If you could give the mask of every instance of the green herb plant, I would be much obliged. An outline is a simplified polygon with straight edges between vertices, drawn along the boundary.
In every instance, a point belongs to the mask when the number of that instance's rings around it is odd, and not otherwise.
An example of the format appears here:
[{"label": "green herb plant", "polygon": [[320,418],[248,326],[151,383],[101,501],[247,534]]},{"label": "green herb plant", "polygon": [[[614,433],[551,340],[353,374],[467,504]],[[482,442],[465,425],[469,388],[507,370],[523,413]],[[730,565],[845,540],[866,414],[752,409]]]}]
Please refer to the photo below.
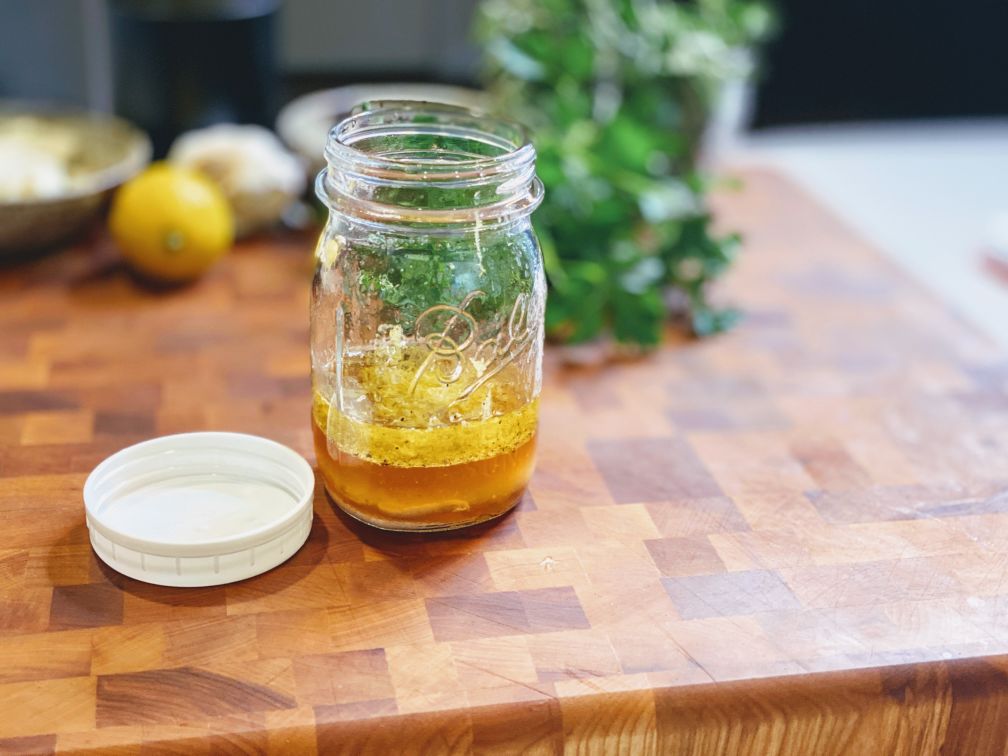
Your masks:
[{"label": "green herb plant", "polygon": [[715,98],[726,79],[747,75],[754,45],[770,31],[772,17],[765,5],[749,0],[695,0],[691,3],[654,0],[482,0],[475,29],[486,50],[487,82],[502,112],[529,125],[538,154],[537,171],[546,188],[546,199],[534,217],[551,289],[547,304],[547,332],[556,340],[579,344],[612,334],[618,342],[648,348],[658,343],[670,316],[684,316],[693,334],[706,335],[729,328],[737,313],[714,307],[708,297],[709,286],[733,261],[740,241],[736,234],[716,235],[705,200],[710,183],[697,173],[698,148]]}]

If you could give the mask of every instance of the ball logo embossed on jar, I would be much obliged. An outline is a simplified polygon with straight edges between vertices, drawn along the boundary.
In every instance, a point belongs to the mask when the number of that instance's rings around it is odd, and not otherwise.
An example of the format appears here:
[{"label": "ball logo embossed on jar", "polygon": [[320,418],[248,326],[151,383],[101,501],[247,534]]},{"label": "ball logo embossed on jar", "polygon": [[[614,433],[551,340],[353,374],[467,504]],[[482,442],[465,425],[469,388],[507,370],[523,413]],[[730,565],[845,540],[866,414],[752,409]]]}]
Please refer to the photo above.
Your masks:
[{"label": "ball logo embossed on jar", "polygon": [[[463,388],[451,402],[449,406],[465,399],[498,374],[530,345],[535,333],[529,321],[528,298],[523,294],[518,295],[504,328],[495,335],[479,341],[471,358],[465,352],[477,339],[479,327],[476,321],[466,310],[470,303],[486,294],[482,290],[469,293],[458,307],[440,304],[426,309],[417,320],[416,337],[431,351],[418,370],[410,386],[410,394],[414,393],[424,374],[431,369],[436,371],[438,379],[446,384],[456,383],[463,375],[467,364],[473,365],[477,378]],[[425,332],[439,313],[450,313],[451,316],[442,328]],[[458,325],[462,323],[462,333],[458,334]]]}]

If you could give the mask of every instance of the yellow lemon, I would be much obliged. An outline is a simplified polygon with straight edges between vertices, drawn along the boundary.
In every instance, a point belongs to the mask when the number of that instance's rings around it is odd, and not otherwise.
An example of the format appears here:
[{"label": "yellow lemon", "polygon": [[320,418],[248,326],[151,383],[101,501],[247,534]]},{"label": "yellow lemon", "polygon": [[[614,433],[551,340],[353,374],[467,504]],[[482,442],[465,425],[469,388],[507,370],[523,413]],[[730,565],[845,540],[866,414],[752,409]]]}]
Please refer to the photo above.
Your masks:
[{"label": "yellow lemon", "polygon": [[198,171],[162,163],[155,163],[120,188],[113,201],[110,214],[110,230],[128,263],[142,275],[165,282],[178,282],[190,280],[200,275],[222,256],[232,245],[234,237],[234,219],[226,198],[215,183]]}]

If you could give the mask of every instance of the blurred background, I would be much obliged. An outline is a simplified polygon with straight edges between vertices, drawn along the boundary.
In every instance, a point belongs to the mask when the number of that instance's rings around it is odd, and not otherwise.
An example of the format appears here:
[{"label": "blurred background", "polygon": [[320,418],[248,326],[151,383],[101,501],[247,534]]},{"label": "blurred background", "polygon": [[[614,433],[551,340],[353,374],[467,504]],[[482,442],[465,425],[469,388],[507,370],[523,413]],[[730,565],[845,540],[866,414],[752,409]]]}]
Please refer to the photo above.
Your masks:
[{"label": "blurred background", "polygon": [[[728,166],[769,165],[789,173],[965,317],[1008,345],[1008,277],[1008,90],[1002,78],[1008,67],[1008,4],[997,0],[820,0],[778,0],[769,7],[773,26],[739,42],[724,30],[729,46],[746,48],[757,65],[755,78],[724,76],[705,115],[699,165],[719,171]],[[486,83],[487,57],[512,78],[537,78],[518,69],[549,59],[522,41],[521,14],[536,15],[534,2],[487,2],[495,29],[478,33],[479,0],[285,0],[4,0],[0,5],[0,95],[1,99],[58,102],[116,114],[139,126],[151,138],[155,157],[163,156],[179,133],[221,121],[275,127],[282,106],[307,93],[363,82],[427,82],[474,88]],[[743,3],[725,2],[726,13],[749,13]],[[503,38],[516,43],[502,53],[495,44]]]},{"label": "blurred background", "polygon": [[[276,66],[279,101],[316,88],[363,81],[431,81],[476,84],[480,50],[470,31],[478,0],[375,0],[365,3],[321,0],[209,0],[203,2],[160,0],[5,0],[0,6],[0,93],[4,96],[66,100],[105,111],[115,106],[114,41],[128,58],[130,45],[143,43],[136,16],[245,17],[250,46],[243,51],[268,54]],[[799,124],[1008,115],[1008,94],[1002,77],[1008,65],[1004,31],[1008,26],[1008,4],[994,0],[881,0],[779,0],[774,4],[783,23],[768,49],[751,124],[756,129]]]}]

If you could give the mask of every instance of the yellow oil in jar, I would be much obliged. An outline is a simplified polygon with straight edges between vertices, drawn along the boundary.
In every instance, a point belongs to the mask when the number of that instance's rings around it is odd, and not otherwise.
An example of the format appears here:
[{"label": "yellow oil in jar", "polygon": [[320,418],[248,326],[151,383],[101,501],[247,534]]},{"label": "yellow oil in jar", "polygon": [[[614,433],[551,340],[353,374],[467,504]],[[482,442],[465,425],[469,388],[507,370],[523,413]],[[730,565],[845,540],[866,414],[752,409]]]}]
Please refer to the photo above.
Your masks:
[{"label": "yellow oil in jar", "polygon": [[313,432],[317,461],[327,490],[346,512],[361,520],[388,529],[429,530],[453,528],[488,520],[509,510],[518,502],[534,468],[538,399],[528,397],[527,380],[513,363],[494,370],[461,356],[450,366],[432,364],[429,350],[421,345],[391,344],[344,357],[338,393],[317,380],[313,397]]}]

